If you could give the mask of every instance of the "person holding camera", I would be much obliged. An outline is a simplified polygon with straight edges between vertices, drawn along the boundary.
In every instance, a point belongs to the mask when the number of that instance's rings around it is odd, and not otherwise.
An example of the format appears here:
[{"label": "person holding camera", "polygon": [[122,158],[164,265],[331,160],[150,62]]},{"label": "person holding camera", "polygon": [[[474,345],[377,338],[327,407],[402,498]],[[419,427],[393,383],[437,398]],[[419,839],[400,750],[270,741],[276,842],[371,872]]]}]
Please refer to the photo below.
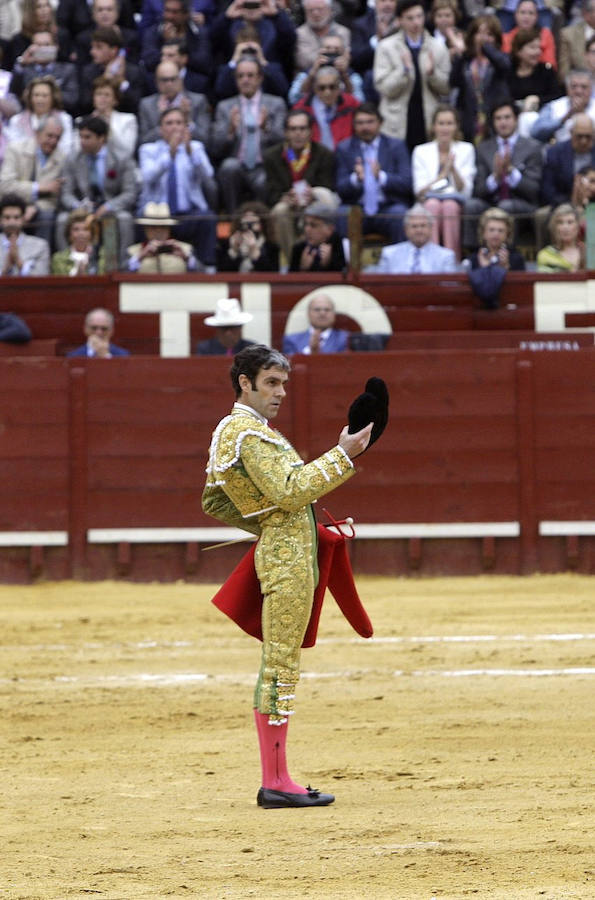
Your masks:
[{"label": "person holding camera", "polygon": [[158,27],[149,29],[144,32],[142,38],[141,57],[145,67],[150,72],[154,72],[161,61],[162,48],[166,42],[179,41],[184,42],[187,53],[187,68],[195,74],[193,91],[204,95],[209,89],[213,67],[212,46],[218,46],[212,43],[206,26],[200,26],[191,18],[189,0],[165,0],[162,20]]},{"label": "person holding camera", "polygon": [[78,77],[75,65],[68,62],[57,62],[58,48],[55,36],[51,31],[36,31],[32,36],[31,43],[16,60],[9,91],[16,96],[21,97],[25,88],[30,84],[33,79],[48,76],[52,77],[60,90],[63,106],[69,114],[76,115],[78,111],[79,93]]},{"label": "person holding camera", "polygon": [[263,202],[267,196],[266,174],[263,163],[263,151],[282,140],[286,107],[283,99],[262,92],[263,73],[259,62],[254,58],[242,58],[235,69],[238,94],[218,103],[215,112],[210,154],[217,160],[221,160],[218,170],[218,179],[224,206],[228,212],[234,212],[238,205],[242,192]]},{"label": "person holding camera", "polygon": [[172,227],[178,224],[176,219],[171,217],[170,209],[167,203],[148,202],[144,207],[142,216],[135,220],[137,225],[143,226],[145,234],[145,241],[128,246],[126,251],[128,258],[128,271],[144,274],[178,274],[197,270],[197,262],[191,245],[173,238],[171,232]]},{"label": "person holding camera", "polygon": [[237,33],[247,25],[253,26],[257,33],[264,58],[268,61],[280,64],[286,76],[291,77],[293,73],[293,58],[296,35],[295,26],[287,13],[278,7],[276,0],[232,0],[228,7],[212,23],[210,34],[212,45],[220,54],[220,61],[230,60],[234,52]]},{"label": "person holding camera", "polygon": [[269,239],[268,222],[269,210],[265,205],[257,201],[247,201],[238,208],[234,217],[230,237],[220,241],[217,250],[216,265],[217,271],[249,272],[254,271],[279,271],[279,247]]},{"label": "person holding camera", "polygon": [[297,72],[289,90],[288,99],[291,106],[312,93],[316,76],[320,68],[324,66],[333,66],[339,74],[342,90],[356,97],[358,101],[363,102],[365,98],[362,77],[350,68],[350,51],[339,34],[329,34],[322,39],[319,53],[313,65],[308,72]]},{"label": "person holding camera", "polygon": [[289,83],[282,66],[279,62],[267,60],[263,52],[258,32],[253,24],[247,24],[235,34],[235,46],[231,60],[218,66],[213,92],[216,102],[234,96],[237,90],[235,75],[236,67],[240,61],[256,59],[262,68],[263,79],[262,88],[265,93],[286,98],[289,90]]}]

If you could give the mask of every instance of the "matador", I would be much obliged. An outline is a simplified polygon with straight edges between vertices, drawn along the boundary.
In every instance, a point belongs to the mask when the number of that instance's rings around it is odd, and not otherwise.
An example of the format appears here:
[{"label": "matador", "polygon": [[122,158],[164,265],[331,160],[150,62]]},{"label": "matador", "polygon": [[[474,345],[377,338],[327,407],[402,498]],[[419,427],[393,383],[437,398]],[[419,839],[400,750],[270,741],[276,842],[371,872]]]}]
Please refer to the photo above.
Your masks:
[{"label": "matador", "polygon": [[254,712],[261,756],[262,784],[257,795],[257,805],[266,808],[327,806],[335,796],[297,784],[289,774],[286,758],[287,723],[293,712],[296,685],[299,678],[300,651],[310,616],[318,577],[317,556],[317,528],[311,504],[352,477],[355,471],[353,461],[369,444],[372,422],[351,435],[346,425],[335,446],[306,465],[286,439],[268,423],[279,411],[289,376],[290,362],[280,352],[261,345],[250,345],[235,356],[230,375],[237,400],[230,414],[220,421],[213,433],[202,500],[203,511],[223,522],[258,535],[253,559],[262,594],[262,658],[254,695]]}]

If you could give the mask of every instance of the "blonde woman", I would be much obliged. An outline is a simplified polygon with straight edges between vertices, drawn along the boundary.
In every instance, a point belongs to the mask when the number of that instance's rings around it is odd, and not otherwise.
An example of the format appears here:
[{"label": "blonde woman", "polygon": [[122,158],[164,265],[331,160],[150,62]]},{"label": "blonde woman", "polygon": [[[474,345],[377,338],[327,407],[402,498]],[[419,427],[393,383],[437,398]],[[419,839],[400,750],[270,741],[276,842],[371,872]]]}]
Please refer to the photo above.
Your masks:
[{"label": "blonde woman", "polygon": [[585,246],[580,240],[580,217],[576,209],[570,204],[561,204],[553,210],[548,226],[552,243],[541,249],[537,256],[537,271],[542,272],[556,273],[575,272],[585,267]]},{"label": "blonde woman", "polygon": [[449,106],[441,105],[436,110],[432,118],[432,129],[434,140],[414,147],[412,158],[412,178],[415,197],[433,216],[432,241],[454,251],[456,260],[460,262],[461,250],[461,210],[464,200],[471,196],[476,170],[474,146],[469,142],[461,141],[456,110]]}]

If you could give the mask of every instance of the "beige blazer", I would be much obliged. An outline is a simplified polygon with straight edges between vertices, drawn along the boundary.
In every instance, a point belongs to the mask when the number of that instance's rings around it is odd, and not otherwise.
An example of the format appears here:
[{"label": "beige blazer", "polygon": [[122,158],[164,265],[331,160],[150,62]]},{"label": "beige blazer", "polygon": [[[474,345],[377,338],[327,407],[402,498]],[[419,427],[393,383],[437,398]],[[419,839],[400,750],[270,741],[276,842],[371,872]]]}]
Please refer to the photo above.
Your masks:
[{"label": "beige blazer", "polygon": [[[380,95],[380,111],[384,119],[382,130],[384,134],[402,139],[406,138],[407,110],[415,79],[405,68],[402,55],[406,47],[404,35],[399,32],[385,38],[378,43],[375,55],[374,68],[374,84]],[[433,113],[441,98],[449,93],[450,55],[445,45],[425,31],[418,59],[422,83],[422,94],[426,131],[429,135]],[[433,61],[433,71],[429,76],[424,73],[432,57]]]},{"label": "beige blazer", "polygon": [[560,33],[560,44],[558,58],[559,65],[558,72],[560,80],[563,81],[572,69],[585,69],[585,52],[586,48],[585,27],[585,22],[580,22],[563,28]]},{"label": "beige blazer", "polygon": [[57,148],[51,155],[43,166],[39,165],[36,154],[37,144],[36,139],[32,138],[19,142],[9,143],[6,148],[4,159],[0,171],[0,193],[16,192],[27,204],[34,203],[41,210],[55,210],[58,203],[58,196],[46,196],[35,199],[33,193],[33,186],[35,182],[56,178],[62,175],[66,159],[65,154]]}]

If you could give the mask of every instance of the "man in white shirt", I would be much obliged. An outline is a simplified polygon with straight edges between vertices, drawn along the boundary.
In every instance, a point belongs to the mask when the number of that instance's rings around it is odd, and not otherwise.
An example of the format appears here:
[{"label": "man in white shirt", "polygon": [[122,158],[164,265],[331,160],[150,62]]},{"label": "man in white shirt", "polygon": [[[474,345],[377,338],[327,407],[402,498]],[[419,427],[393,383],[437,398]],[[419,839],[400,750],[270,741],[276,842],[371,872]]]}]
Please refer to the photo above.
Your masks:
[{"label": "man in white shirt", "polygon": [[378,264],[371,271],[389,274],[427,274],[455,272],[457,268],[454,251],[442,247],[431,241],[431,236],[433,216],[420,204],[416,204],[405,214],[405,227],[406,241],[384,247]]},{"label": "man in white shirt", "polygon": [[139,206],[139,214],[148,202],[167,203],[173,217],[184,220],[172,229],[172,233],[177,239],[191,243],[195,247],[196,255],[208,270],[215,266],[216,220],[206,196],[213,196],[213,168],[201,141],[191,140],[190,131],[185,117],[181,109],[173,108],[161,113],[160,124],[161,138],[154,142],[142,144],[139,149],[139,163],[143,184]]}]

